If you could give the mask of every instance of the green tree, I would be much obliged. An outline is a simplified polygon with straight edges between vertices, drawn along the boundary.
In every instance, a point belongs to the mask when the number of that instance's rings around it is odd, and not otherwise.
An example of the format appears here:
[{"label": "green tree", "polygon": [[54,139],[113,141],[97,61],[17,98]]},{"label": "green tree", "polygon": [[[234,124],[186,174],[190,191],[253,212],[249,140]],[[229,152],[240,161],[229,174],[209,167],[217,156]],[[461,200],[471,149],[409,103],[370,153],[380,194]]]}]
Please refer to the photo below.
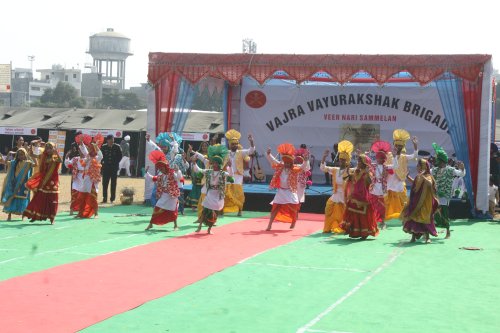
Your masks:
[{"label": "green tree", "polygon": [[129,92],[123,92],[114,91],[110,92],[104,92],[102,97],[97,104],[99,108],[111,108],[116,109],[135,110],[147,107],[140,101],[140,100],[135,93]]},{"label": "green tree", "polygon": [[86,104],[85,100],[81,97],[78,96],[78,91],[73,86],[66,82],[58,82],[57,86],[53,89],[49,88],[45,90],[39,101],[35,101],[31,103],[32,106],[41,107],[71,107],[84,108]]}]

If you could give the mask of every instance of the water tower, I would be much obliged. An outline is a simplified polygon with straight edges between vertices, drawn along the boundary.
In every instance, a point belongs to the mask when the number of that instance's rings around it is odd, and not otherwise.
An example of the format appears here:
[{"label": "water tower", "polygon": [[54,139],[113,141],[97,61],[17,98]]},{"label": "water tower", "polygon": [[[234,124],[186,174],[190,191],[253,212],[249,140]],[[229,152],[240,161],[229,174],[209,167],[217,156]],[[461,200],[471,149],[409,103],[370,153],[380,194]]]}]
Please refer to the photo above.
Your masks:
[{"label": "water tower", "polygon": [[89,37],[90,41],[88,53],[93,57],[93,65],[96,69],[96,71],[102,75],[103,88],[125,89],[125,66],[126,58],[132,54],[130,51],[130,39],[122,34],[115,32],[113,28],[108,28],[107,31],[95,34]]}]

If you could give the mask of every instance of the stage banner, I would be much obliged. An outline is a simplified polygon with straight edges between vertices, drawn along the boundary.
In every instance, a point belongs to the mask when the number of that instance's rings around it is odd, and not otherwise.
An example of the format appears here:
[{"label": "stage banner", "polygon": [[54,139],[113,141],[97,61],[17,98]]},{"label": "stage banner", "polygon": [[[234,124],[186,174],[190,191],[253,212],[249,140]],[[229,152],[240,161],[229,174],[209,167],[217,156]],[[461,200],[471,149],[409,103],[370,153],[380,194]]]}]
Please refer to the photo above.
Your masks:
[{"label": "stage banner", "polygon": [[[448,133],[448,125],[443,113],[437,89],[433,87],[391,87],[363,86],[299,85],[283,83],[279,85],[273,84],[259,86],[254,81],[246,79],[243,83],[241,94],[240,117],[240,128],[243,139],[252,132],[260,156],[270,146],[275,153],[277,144],[285,142],[293,143],[297,147],[301,144],[307,144],[314,157],[313,175],[320,175],[318,164],[326,147],[333,150],[333,144],[345,139],[350,140],[356,148],[365,151],[369,150],[372,142],[378,139],[386,140],[392,143],[392,133],[394,129],[402,128],[408,130],[412,136],[417,136],[419,140],[419,149],[432,152],[432,143],[435,142],[444,147],[449,153],[453,153],[451,139]],[[263,163],[265,174],[270,174],[271,170],[267,163]],[[409,140],[406,151],[413,152],[412,144]]]},{"label": "stage banner", "polygon": [[86,129],[78,129],[77,132],[81,132],[82,134],[86,134],[91,136],[95,136],[99,133],[105,137],[110,134],[114,136],[115,140],[116,138],[120,138],[123,136],[123,132],[121,130],[107,129],[102,130]]},{"label": "stage banner", "polygon": [[37,135],[37,129],[35,128],[14,127],[13,127],[0,127],[0,134],[9,135],[27,135],[32,136]]}]

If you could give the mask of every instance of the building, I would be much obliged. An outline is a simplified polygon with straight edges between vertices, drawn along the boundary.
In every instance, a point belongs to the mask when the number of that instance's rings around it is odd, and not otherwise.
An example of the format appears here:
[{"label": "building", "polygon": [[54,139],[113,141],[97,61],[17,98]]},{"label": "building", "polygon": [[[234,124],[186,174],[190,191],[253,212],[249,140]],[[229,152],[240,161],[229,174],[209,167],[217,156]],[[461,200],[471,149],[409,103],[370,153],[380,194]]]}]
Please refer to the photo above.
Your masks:
[{"label": "building", "polygon": [[0,105],[7,106],[24,106],[29,104],[29,84],[33,79],[32,69],[27,68],[16,68],[12,70],[11,79],[11,93],[0,93]]},{"label": "building", "polygon": [[82,82],[82,77],[80,69],[67,69],[59,65],[53,65],[51,69],[41,69],[36,71],[40,73],[40,79],[38,80],[31,81],[29,85],[29,90],[30,100],[36,100],[40,98],[43,94],[45,90],[49,88],[54,89],[59,82],[65,82],[73,86],[77,91],[78,96],[81,96]]}]

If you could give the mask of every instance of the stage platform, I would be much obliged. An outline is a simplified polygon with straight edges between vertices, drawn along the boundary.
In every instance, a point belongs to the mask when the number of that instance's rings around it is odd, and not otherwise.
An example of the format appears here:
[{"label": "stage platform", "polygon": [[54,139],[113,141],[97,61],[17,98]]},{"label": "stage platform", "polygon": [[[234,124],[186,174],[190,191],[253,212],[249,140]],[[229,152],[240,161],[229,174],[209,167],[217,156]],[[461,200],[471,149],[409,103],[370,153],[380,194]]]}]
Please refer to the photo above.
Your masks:
[{"label": "stage platform", "polygon": [[[270,212],[270,203],[273,199],[274,195],[276,191],[269,189],[269,183],[252,183],[252,184],[243,184],[245,195],[245,203],[244,210],[253,211],[266,212]],[[332,189],[331,185],[314,185],[306,189],[306,199],[301,208],[301,212],[308,213],[324,213],[326,202],[332,194]],[[472,218],[471,211],[469,202],[463,202],[457,199],[452,199],[450,203],[450,218],[455,219]],[[191,189],[191,184],[183,186],[186,197]]]}]

